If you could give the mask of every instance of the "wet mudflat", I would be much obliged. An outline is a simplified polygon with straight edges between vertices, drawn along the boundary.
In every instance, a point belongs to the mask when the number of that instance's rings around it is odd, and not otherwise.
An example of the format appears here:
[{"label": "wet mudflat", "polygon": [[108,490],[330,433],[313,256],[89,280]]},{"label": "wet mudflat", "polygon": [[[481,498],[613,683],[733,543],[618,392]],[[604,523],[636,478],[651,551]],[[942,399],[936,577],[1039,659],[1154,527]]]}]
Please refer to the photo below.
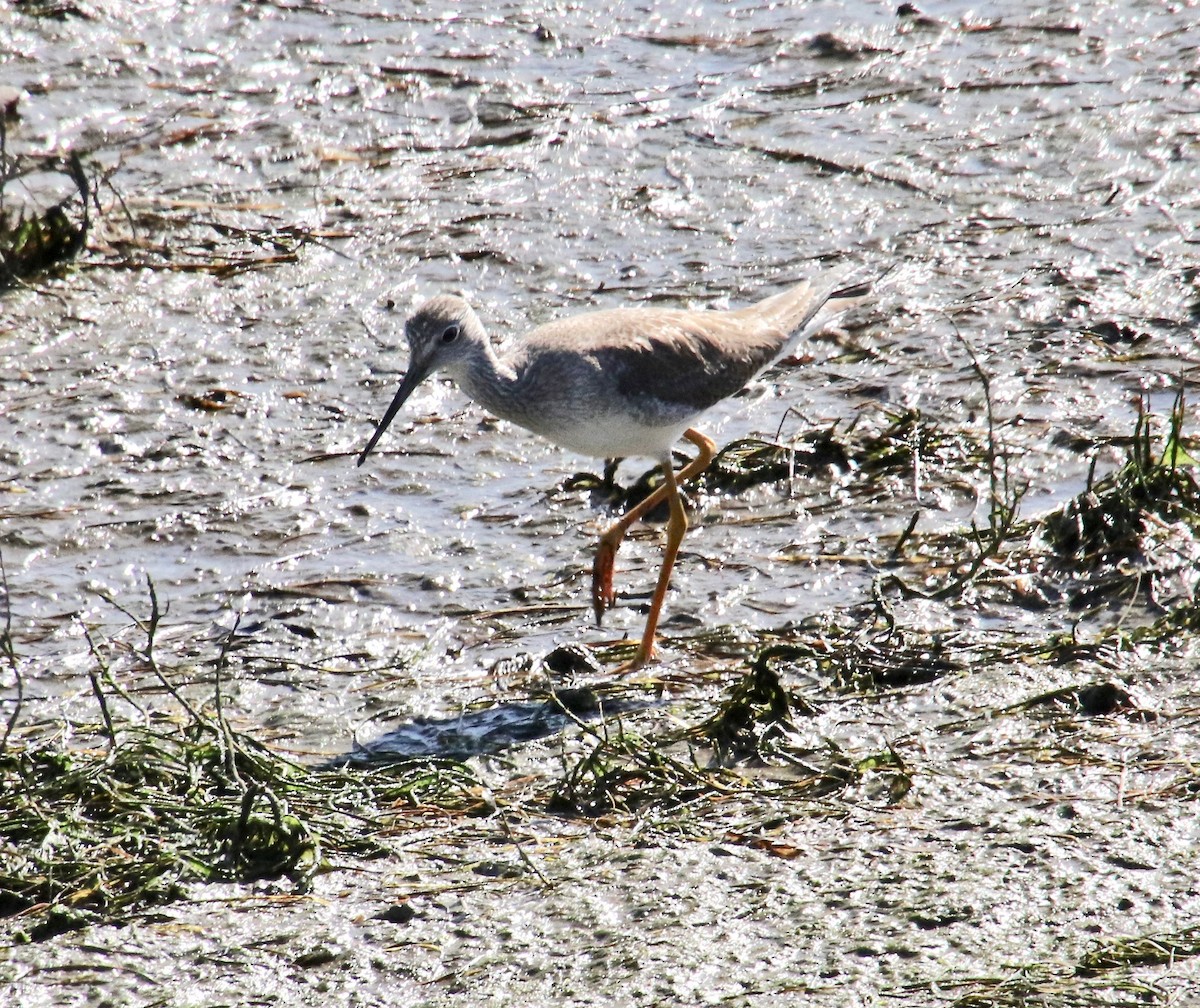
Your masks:
[{"label": "wet mudflat", "polygon": [[[0,13],[5,172],[0,237],[56,204],[81,221],[77,154],[89,199],[87,239],[68,270],[7,277],[0,303],[0,549],[5,575],[0,890],[4,1000],[25,1005],[460,1004],[1187,1005],[1200,988],[1197,794],[1197,266],[1197,12],[1184,4],[930,5],[844,4],[433,10],[425,5],[23,4]],[[439,381],[421,389],[366,468],[353,462],[406,366],[403,333],[379,304],[462,290],[500,341],[560,314],[632,304],[738,307],[818,270],[888,271],[875,299],[782,363],[704,426],[727,451],[691,499],[693,522],[668,601],[661,663],[627,679],[611,674],[636,640],[660,555],[657,525],[633,535],[618,557],[618,606],[597,629],[588,610],[591,545],[623,501],[600,483],[601,463],[574,457],[488,416]],[[628,488],[648,466],[630,459],[616,476]]]}]

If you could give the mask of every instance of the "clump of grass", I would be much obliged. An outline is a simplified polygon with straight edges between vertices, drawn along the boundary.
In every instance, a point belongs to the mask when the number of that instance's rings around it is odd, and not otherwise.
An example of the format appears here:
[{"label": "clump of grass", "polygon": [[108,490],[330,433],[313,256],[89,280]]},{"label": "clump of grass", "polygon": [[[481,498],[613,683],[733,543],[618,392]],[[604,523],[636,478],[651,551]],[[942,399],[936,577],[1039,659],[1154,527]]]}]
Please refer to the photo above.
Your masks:
[{"label": "clump of grass", "polygon": [[372,857],[388,853],[386,837],[406,810],[431,805],[443,810],[469,812],[480,805],[478,780],[463,765],[449,760],[410,761],[368,773],[309,769],[275,752],[234,728],[223,711],[219,690],[226,657],[222,650],[207,663],[214,682],[214,699],[207,709],[177,692],[154,652],[154,637],[161,615],[152,589],[151,618],[139,621],[148,636],[143,656],[177,707],[150,720],[118,716],[129,700],[114,684],[98,647],[92,647],[99,668],[90,674],[101,718],[97,724],[72,723],[53,740],[20,744],[12,727],[0,752],[0,917],[12,918],[12,936],[34,940],[99,921],[112,920],[184,895],[189,883],[287,877],[300,889],[340,857]]},{"label": "clump of grass", "polygon": [[668,812],[715,793],[736,791],[741,781],[731,772],[706,770],[685,755],[681,758],[670,754],[665,740],[645,737],[624,729],[613,735],[599,738],[594,748],[581,759],[569,766],[555,786],[548,802],[549,809],[556,814],[579,815],[599,815],[614,811],[637,813],[652,807]]},{"label": "clump of grass", "polygon": [[[1125,462],[1116,472],[1099,479],[1095,474],[1098,459],[1094,459],[1084,491],[1057,509],[1034,520],[1017,518],[1026,487],[1011,481],[1008,460],[995,435],[986,375],[978,368],[988,405],[989,431],[986,456],[990,480],[988,522],[985,528],[973,521],[969,530],[941,536],[952,548],[971,547],[967,559],[949,561],[953,571],[929,587],[916,587],[891,574],[880,581],[880,588],[894,588],[907,597],[942,599],[957,596],[970,586],[982,583],[1013,583],[1015,573],[1024,572],[1029,583],[1045,585],[1025,598],[1066,593],[1075,609],[1141,596],[1168,613],[1168,623],[1191,629],[1196,625],[1200,560],[1200,463],[1193,454],[1193,441],[1183,436],[1186,414],[1182,388],[1172,408],[1165,437],[1158,446],[1153,418],[1144,407],[1139,413]],[[898,558],[914,530],[916,513],[892,552]]]},{"label": "clump of grass", "polygon": [[973,464],[981,460],[984,453],[975,438],[962,431],[946,429],[924,417],[918,409],[906,409],[887,415],[888,423],[883,429],[862,439],[852,452],[853,459],[862,470],[872,474],[920,472],[932,463],[945,467]]},{"label": "clump of grass", "polygon": [[1183,436],[1184,402],[1181,390],[1170,415],[1168,435],[1161,451],[1154,451],[1151,415],[1144,410],[1139,413],[1127,460],[1113,475],[1097,480],[1092,469],[1084,492],[1041,520],[1044,536],[1059,562],[1079,570],[1090,571],[1142,556],[1145,537],[1151,522],[1181,522],[1193,529],[1200,528],[1200,484],[1196,477],[1197,460],[1187,452]]},{"label": "clump of grass", "polygon": [[[1170,987],[1130,975],[1134,969],[1170,966],[1180,959],[1200,955],[1200,927],[1192,927],[1176,932],[1102,940],[1081,956],[1075,965],[1054,963],[1033,963],[1023,966],[1010,976],[977,978],[955,983],[940,980],[936,991],[944,997],[953,988],[966,989],[948,1003],[948,1008],[1061,1008],[1132,1008],[1147,1004],[1166,1004],[1176,1002]],[[915,985],[905,990],[911,993],[926,986]]]},{"label": "clump of grass", "polygon": [[285,797],[287,781],[279,774],[267,774],[241,745],[231,754],[240,769],[229,764],[210,740],[170,737],[148,729],[122,728],[120,740],[107,749],[71,751],[55,746],[5,751],[0,757],[0,837],[5,842],[0,860],[0,912],[42,918],[30,933],[35,937],[119,913],[131,906],[179,897],[183,882],[288,875],[303,880],[320,862],[319,837],[292,813]]},{"label": "clump of grass", "polygon": [[1097,480],[1092,466],[1084,492],[1040,520],[1039,527],[1058,570],[1080,578],[1071,595],[1076,607],[1101,603],[1110,598],[1131,598],[1140,594],[1168,609],[1163,597],[1174,596],[1181,605],[1195,601],[1197,564],[1200,560],[1200,464],[1190,453],[1183,433],[1185,410],[1182,388],[1171,411],[1165,441],[1156,450],[1152,416],[1144,409],[1140,411],[1125,463],[1116,472]]},{"label": "clump of grass", "polygon": [[918,482],[924,469],[932,463],[943,467],[961,465],[979,460],[982,453],[973,440],[962,432],[945,430],[922,416],[919,410],[911,409],[886,414],[886,423],[881,429],[861,433],[850,431],[839,433],[835,426],[808,432],[794,444],[787,445],[759,439],[744,439],[732,442],[723,448],[710,467],[696,482],[706,492],[737,492],[757,485],[786,482],[799,473],[824,468],[855,469],[873,476],[912,473]]},{"label": "clump of grass", "polygon": [[753,760],[764,761],[777,754],[794,729],[792,719],[793,713],[812,714],[812,710],[802,698],[784,689],[777,675],[770,666],[770,658],[760,655],[749,672],[736,683],[715,715],[688,731],[688,738],[711,746],[720,762]]},{"label": "clump of grass", "polygon": [[722,448],[709,468],[697,480],[698,487],[708,493],[724,492],[731,493],[766,484],[783,483],[795,477],[796,473],[825,467],[846,468],[852,464],[851,447],[838,437],[832,427],[807,433],[794,444],[786,445],[756,438],[741,439],[729,443]]},{"label": "clump of grass", "polygon": [[[0,135],[0,290],[10,287],[24,279],[56,268],[76,257],[86,242],[90,222],[89,209],[92,194],[89,181],[78,155],[22,166],[8,159]],[[4,189],[8,182],[34,171],[48,172],[66,176],[76,186],[77,195],[56,203],[43,210],[24,206],[14,211],[5,206]],[[68,213],[68,208],[78,202],[76,215]]]},{"label": "clump of grass", "polygon": [[1200,956],[1200,926],[1194,926],[1176,932],[1117,938],[1098,942],[1081,957],[1075,971],[1082,975],[1096,974],[1103,971],[1143,966],[1156,966],[1170,964],[1180,959]]},{"label": "clump of grass", "polygon": [[714,715],[693,726],[655,736],[643,736],[620,728],[615,734],[593,733],[597,745],[564,771],[550,798],[550,809],[561,814],[603,815],[615,811],[644,815],[654,811],[665,824],[682,828],[685,821],[710,830],[719,811],[741,802],[760,811],[783,801],[810,801],[860,786],[869,774],[886,774],[885,791],[896,801],[912,786],[907,769],[891,750],[855,761],[830,742],[814,748],[802,744],[794,718],[814,713],[803,699],[784,688],[766,657],[735,682]]},{"label": "clump of grass", "polygon": [[[601,814],[615,810],[636,813],[652,807],[665,812],[719,796],[730,796],[746,790],[748,781],[725,764],[759,753],[787,729],[791,704],[773,672],[765,669],[741,679],[716,715],[695,727],[654,737],[642,736],[617,723],[615,731],[589,729],[597,745],[567,769],[554,788],[549,804],[554,812],[569,814]],[[702,763],[696,751],[697,746],[716,751],[716,758]]]},{"label": "clump of grass", "polygon": [[774,644],[759,654],[755,663],[783,661],[805,665],[817,676],[837,688],[866,693],[923,684],[960,671],[966,666],[953,655],[945,639],[935,634],[919,634],[890,627],[887,632],[871,637],[859,632],[831,627],[793,641]]},{"label": "clump of grass", "polygon": [[[1051,970],[1032,967],[1022,971],[1022,975],[1002,980],[983,979],[971,982],[974,989],[947,1003],[947,1008],[1141,1008],[1148,1004],[1166,1004],[1170,1002],[1168,991],[1163,987],[1130,979],[1111,977],[1087,981],[1080,978],[1058,976]],[[940,985],[942,992],[948,985]]]},{"label": "clump of grass", "polygon": [[[808,431],[789,444],[757,438],[738,439],[723,446],[708,469],[686,488],[703,493],[739,493],[757,486],[788,483],[798,475],[824,469],[855,470],[874,476],[910,473],[919,484],[926,466],[950,467],[972,464],[982,457],[982,450],[970,436],[960,431],[948,431],[925,419],[918,410],[904,410],[886,415],[887,424],[875,432],[839,432],[836,426]],[[616,460],[610,460],[602,477],[586,473],[577,474],[565,483],[564,490],[589,490],[610,507],[626,510],[640,502],[663,482],[659,467],[647,470],[626,487],[615,483]],[[666,520],[665,504],[647,517],[653,520]]]},{"label": "clump of grass", "polygon": [[[188,883],[288,877],[301,891],[312,877],[340,856],[371,857],[386,854],[385,828],[403,809],[431,803],[466,810],[476,806],[477,782],[463,766],[447,761],[410,762],[369,774],[307,771],[209,716],[172,730],[120,724],[106,746],[66,749],[62,744],[10,747],[0,754],[0,917],[16,916],[19,929],[32,940],[182,897]],[[77,743],[87,726],[74,725]]]},{"label": "clump of grass", "polygon": [[1126,628],[1120,625],[1113,626],[1108,632],[1109,646],[1118,646],[1125,644],[1168,646],[1176,652],[1182,639],[1200,634],[1200,595],[1188,601],[1184,601],[1170,607],[1168,611],[1149,624]]}]

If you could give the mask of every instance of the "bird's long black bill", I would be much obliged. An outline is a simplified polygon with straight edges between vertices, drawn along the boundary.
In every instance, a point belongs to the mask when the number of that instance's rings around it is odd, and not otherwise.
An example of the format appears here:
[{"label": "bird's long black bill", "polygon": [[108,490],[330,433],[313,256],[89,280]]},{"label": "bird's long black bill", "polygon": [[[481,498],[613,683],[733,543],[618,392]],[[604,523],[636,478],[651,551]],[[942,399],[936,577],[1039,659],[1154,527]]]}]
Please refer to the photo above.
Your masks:
[{"label": "bird's long black bill", "polygon": [[377,425],[367,444],[358,457],[356,466],[362,466],[373,449],[396,415],[425,376],[419,369],[413,368],[405,376],[401,383],[400,387],[384,415]]}]

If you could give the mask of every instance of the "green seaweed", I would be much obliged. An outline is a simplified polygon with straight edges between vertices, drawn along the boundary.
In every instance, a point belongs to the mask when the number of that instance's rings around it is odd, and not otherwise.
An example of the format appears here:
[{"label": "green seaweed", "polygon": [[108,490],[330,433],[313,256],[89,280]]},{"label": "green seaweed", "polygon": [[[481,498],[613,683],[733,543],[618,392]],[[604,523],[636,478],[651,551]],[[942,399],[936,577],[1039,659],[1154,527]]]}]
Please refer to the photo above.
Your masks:
[{"label": "green seaweed", "polygon": [[1196,461],[1187,449],[1183,433],[1185,408],[1182,388],[1169,415],[1167,436],[1160,450],[1155,451],[1152,414],[1140,410],[1126,461],[1114,474],[1095,480],[1093,467],[1085,490],[1063,506],[1042,517],[1040,523],[1046,541],[1058,562],[1065,567],[1090,573],[1126,560],[1141,558],[1145,534],[1152,519],[1167,523],[1180,522],[1195,530],[1200,528],[1200,485],[1196,473]]},{"label": "green seaweed", "polygon": [[[213,702],[206,707],[182,696],[156,654],[155,636],[162,614],[151,584],[151,615],[137,621],[147,636],[142,657],[176,704],[174,711],[159,711],[152,721],[122,717],[113,711],[127,706],[128,697],[114,685],[100,650],[92,644],[98,669],[89,672],[101,719],[96,724],[73,724],[64,736],[21,743],[14,738],[14,715],[0,752],[0,917],[11,917],[14,937],[35,940],[95,922],[115,919],[186,895],[188,883],[287,878],[302,892],[314,875],[345,857],[376,857],[390,852],[385,837],[407,810],[429,805],[448,811],[471,812],[480,805],[478,780],[463,764],[445,758],[408,761],[365,773],[342,769],[311,769],[280,755],[234,727],[224,713],[221,692],[228,642],[203,663],[214,685]],[[19,683],[19,664],[6,623],[3,646]]]},{"label": "green seaweed", "polygon": [[[56,269],[75,258],[85,245],[90,225],[89,207],[92,197],[91,185],[79,157],[75,154],[34,164],[15,165],[4,151],[2,129],[0,124],[0,291],[36,275]],[[3,188],[7,182],[33,171],[45,171],[66,176],[76,187],[77,195],[42,209],[23,206],[13,212],[4,205]],[[77,216],[67,212],[72,203],[78,205]]]}]

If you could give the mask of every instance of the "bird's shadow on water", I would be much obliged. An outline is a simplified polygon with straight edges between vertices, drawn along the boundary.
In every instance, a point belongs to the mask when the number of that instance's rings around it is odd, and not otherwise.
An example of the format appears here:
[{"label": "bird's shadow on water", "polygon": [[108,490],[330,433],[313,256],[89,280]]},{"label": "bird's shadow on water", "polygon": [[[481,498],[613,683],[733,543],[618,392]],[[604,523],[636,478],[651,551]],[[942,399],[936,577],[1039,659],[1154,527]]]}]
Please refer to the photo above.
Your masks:
[{"label": "bird's shadow on water", "polygon": [[368,768],[398,761],[429,757],[462,760],[473,756],[493,755],[519,744],[556,735],[574,725],[619,713],[652,707],[652,701],[606,697],[589,686],[553,688],[541,699],[502,702],[479,710],[465,711],[455,716],[442,718],[417,717],[366,743],[356,743],[350,752],[333,758],[322,765],[321,769],[348,767]]}]

